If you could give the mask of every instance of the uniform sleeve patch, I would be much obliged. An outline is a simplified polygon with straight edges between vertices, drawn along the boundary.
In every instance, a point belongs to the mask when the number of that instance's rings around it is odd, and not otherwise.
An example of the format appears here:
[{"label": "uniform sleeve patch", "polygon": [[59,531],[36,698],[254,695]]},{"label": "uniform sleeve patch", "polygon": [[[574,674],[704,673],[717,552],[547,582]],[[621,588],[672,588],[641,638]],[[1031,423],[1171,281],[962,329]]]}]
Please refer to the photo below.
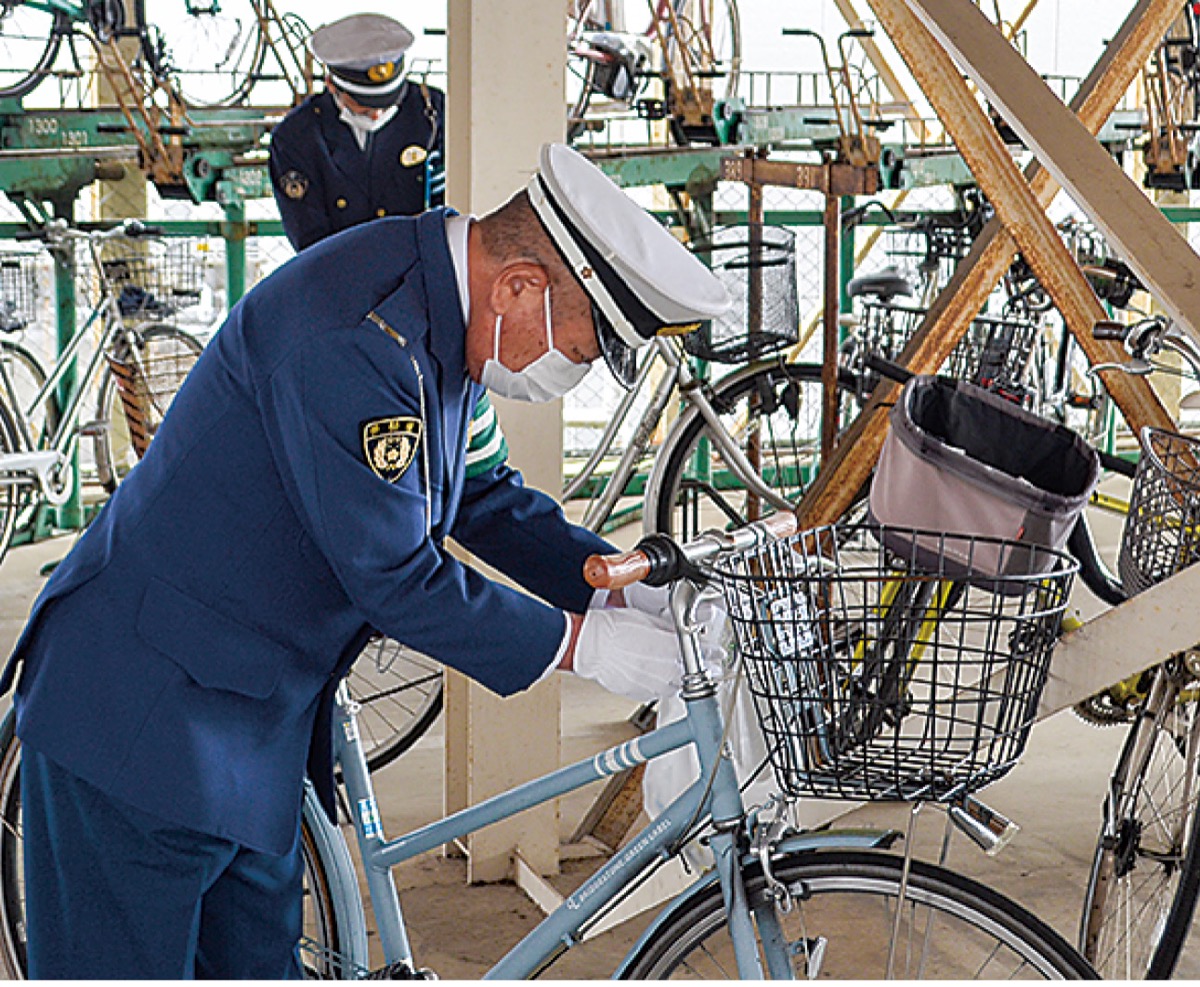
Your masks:
[{"label": "uniform sleeve patch", "polygon": [[377,475],[389,483],[394,483],[402,477],[413,461],[422,436],[422,421],[415,417],[389,417],[364,421],[361,426],[362,442],[366,463]]},{"label": "uniform sleeve patch", "polygon": [[296,200],[304,199],[309,187],[309,180],[304,174],[296,170],[289,170],[280,179],[280,188],[288,198]]},{"label": "uniform sleeve patch", "polygon": [[482,475],[506,460],[508,455],[508,447],[486,392],[476,404],[468,432],[468,445],[466,453],[466,479],[472,479]]}]

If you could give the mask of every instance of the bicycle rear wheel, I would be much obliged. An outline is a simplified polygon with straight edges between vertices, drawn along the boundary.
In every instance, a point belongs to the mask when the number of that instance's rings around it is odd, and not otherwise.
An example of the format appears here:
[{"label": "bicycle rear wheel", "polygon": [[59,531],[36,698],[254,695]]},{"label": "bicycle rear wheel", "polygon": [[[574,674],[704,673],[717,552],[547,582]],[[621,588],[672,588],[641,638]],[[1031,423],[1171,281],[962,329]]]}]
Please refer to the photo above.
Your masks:
[{"label": "bicycle rear wheel", "polygon": [[[781,924],[796,978],[851,980],[902,979],[1026,979],[1095,978],[1095,972],[1065,940],[1021,906],[973,880],[932,865],[914,861],[905,888],[902,858],[883,852],[823,851],[792,853],[771,867],[790,904],[788,912],[773,903],[761,871],[748,874],[747,891],[753,910],[773,909]],[[714,883],[643,941],[622,976],[631,979],[735,979],[737,974],[721,888]]]},{"label": "bicycle rear wheel", "polygon": [[155,24],[164,42],[163,67],[174,82],[179,96],[188,106],[201,107],[231,106],[245,100],[258,79],[264,61],[266,48],[256,0],[178,0],[155,5]]},{"label": "bicycle rear wheel", "polygon": [[[820,456],[822,395],[821,370],[819,365],[775,362],[741,371],[717,383],[710,399],[724,428],[753,463],[757,463],[759,474],[775,492],[792,503],[798,501],[815,475]],[[652,478],[645,511],[648,528],[684,541],[711,527],[737,527],[775,512],[775,507],[750,490],[722,454],[711,427],[694,406],[679,419],[658,457],[662,474]],[[853,388],[847,377],[839,380],[839,427],[844,426],[853,412]]]},{"label": "bicycle rear wheel", "polygon": [[[302,939],[298,947],[301,964],[307,979],[352,979],[364,972],[367,962],[361,904],[355,889],[338,884],[337,876],[353,878],[353,866],[347,855],[338,868],[333,857],[347,852],[336,830],[314,816],[322,811],[312,797],[306,797],[301,827],[301,847],[304,863]],[[24,979],[27,974],[27,947],[20,779],[20,742],[15,733],[15,718],[11,710],[0,726],[0,973],[6,979]]]},{"label": "bicycle rear wheel", "polygon": [[1121,979],[1170,978],[1189,933],[1200,886],[1200,828],[1195,825],[1200,786],[1200,712],[1195,701],[1181,699],[1183,689],[1195,690],[1197,683],[1183,671],[1182,663],[1173,661],[1155,671],[1160,680],[1132,725],[1113,774],[1085,900],[1081,938],[1083,952],[1104,977]]},{"label": "bicycle rear wheel", "polygon": [[114,355],[118,361],[127,362],[135,370],[133,384],[136,389],[134,417],[140,420],[136,430],[131,431],[127,398],[122,398],[122,384],[111,368],[102,373],[97,419],[108,423],[108,427],[98,430],[94,436],[97,479],[110,494],[145,451],[138,448],[151,440],[176,394],[202,351],[202,344],[188,333],[170,324],[161,323],[141,327],[123,336]]},{"label": "bicycle rear wheel", "polygon": [[70,22],[66,14],[58,11],[53,12],[19,0],[0,0],[0,98],[6,99],[23,97],[37,87],[46,76],[53,64],[61,44],[62,37],[70,31]]},{"label": "bicycle rear wheel", "polygon": [[358,723],[365,749],[368,768],[374,771],[386,766],[407,750],[428,731],[441,712],[443,697],[443,669],[439,663],[406,647],[395,640],[378,635],[370,640],[347,675],[346,681],[352,699],[361,705],[358,715]]},{"label": "bicycle rear wheel", "polygon": [[[35,498],[35,488],[31,482],[0,485],[0,562],[4,558],[12,542],[19,518],[26,508]],[[21,451],[23,448],[13,415],[4,401],[0,398],[0,455]]]}]

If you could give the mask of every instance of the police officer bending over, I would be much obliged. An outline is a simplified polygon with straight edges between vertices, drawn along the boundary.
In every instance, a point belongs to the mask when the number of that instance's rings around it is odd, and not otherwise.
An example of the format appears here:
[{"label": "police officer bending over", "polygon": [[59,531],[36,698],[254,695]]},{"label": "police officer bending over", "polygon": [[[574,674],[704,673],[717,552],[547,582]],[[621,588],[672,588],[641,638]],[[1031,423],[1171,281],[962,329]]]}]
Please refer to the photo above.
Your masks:
[{"label": "police officer bending over", "polygon": [[404,77],[404,55],[414,42],[413,33],[392,18],[378,14],[355,14],[317,29],[309,40],[310,51],[327,68],[327,91],[310,97],[288,114],[272,131],[269,164],[273,189],[286,234],[298,251],[340,230],[383,216],[414,215],[444,202],[443,126],[445,97],[440,90]]},{"label": "police officer bending over", "polygon": [[[488,391],[531,401],[555,399],[576,385],[599,355],[627,385],[634,373],[633,351],[665,328],[680,329],[723,312],[729,300],[711,273],[577,152],[552,144],[528,188],[479,221],[442,210],[364,224],[298,255],[236,305],[184,383],[152,445],[44,588],[0,682],[6,693],[21,670],[15,701],[21,741],[29,971],[32,978],[276,978],[298,975],[302,865],[297,836],[306,770],[331,817],[335,807],[330,735],[334,689],[374,628],[508,696],[563,668],[637,699],[671,690],[679,673],[677,637],[657,613],[661,600],[595,609],[580,570],[588,554],[612,550],[600,537],[567,522],[554,500],[523,485],[493,427]],[[492,582],[444,549],[450,537],[534,595]]]}]

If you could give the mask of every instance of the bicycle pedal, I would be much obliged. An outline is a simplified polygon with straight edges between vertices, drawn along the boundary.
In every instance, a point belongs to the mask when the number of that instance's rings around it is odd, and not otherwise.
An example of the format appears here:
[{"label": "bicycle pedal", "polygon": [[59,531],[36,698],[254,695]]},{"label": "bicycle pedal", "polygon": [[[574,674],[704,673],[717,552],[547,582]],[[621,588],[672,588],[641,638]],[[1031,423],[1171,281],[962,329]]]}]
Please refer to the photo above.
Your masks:
[{"label": "bicycle pedal", "polygon": [[413,968],[407,963],[402,961],[386,965],[369,972],[364,979],[369,980],[438,980],[438,976],[431,970],[427,968]]}]

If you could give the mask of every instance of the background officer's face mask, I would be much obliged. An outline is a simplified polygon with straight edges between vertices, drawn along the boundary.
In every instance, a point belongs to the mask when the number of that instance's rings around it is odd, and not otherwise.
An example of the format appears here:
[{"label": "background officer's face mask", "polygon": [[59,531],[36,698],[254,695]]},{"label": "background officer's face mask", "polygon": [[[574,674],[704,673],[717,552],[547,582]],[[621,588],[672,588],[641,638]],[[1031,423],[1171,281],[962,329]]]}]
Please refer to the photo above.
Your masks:
[{"label": "background officer's face mask", "polygon": [[575,363],[554,347],[550,303],[550,291],[547,286],[544,296],[544,320],[549,348],[547,352],[520,370],[515,372],[499,361],[499,345],[502,316],[496,316],[493,357],[486,360],[481,373],[481,383],[490,391],[506,398],[535,403],[542,403],[561,397],[582,381],[590,369],[588,364]]}]

